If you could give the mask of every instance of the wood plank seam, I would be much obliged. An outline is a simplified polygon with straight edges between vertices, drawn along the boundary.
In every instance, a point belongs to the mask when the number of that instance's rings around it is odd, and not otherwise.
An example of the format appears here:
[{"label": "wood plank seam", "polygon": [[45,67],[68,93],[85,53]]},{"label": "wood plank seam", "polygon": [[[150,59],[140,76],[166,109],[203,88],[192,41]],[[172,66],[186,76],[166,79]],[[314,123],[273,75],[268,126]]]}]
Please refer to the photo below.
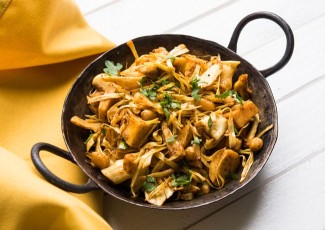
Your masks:
[{"label": "wood plank seam", "polygon": [[[322,76],[317,77],[314,79],[295,89],[289,93],[285,95],[280,98],[275,100],[277,105],[289,98],[299,93],[307,88],[311,86],[319,83],[325,80],[325,75],[320,75]],[[325,83],[323,83],[324,84],[325,86]]]}]

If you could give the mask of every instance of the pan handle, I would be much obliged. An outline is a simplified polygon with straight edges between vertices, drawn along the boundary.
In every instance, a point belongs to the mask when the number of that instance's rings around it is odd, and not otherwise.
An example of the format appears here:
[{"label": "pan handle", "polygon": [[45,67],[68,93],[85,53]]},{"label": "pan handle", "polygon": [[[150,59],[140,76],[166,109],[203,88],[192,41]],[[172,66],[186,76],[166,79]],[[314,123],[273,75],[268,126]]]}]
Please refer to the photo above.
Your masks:
[{"label": "pan handle", "polygon": [[281,59],[274,65],[269,68],[260,71],[263,76],[267,77],[271,75],[285,66],[290,59],[292,55],[294,48],[294,36],[292,31],[290,27],[286,22],[286,21],[277,15],[273,13],[264,11],[260,12],[253,13],[247,16],[240,21],[236,27],[233,33],[229,43],[228,48],[235,52],[237,51],[237,45],[239,36],[242,30],[246,25],[248,23],[256,19],[262,19],[260,18],[268,19],[274,22],[279,25],[284,32],[286,37],[286,43],[287,41],[285,52]]},{"label": "pan handle", "polygon": [[76,164],[70,153],[55,146],[47,143],[40,142],[34,145],[31,150],[31,158],[33,163],[36,168],[41,174],[46,179],[51,183],[60,188],[66,191],[76,193],[84,193],[99,189],[98,185],[94,181],[89,178],[86,184],[79,185],[70,183],[58,177],[51,172],[44,164],[40,157],[40,151],[44,150],[54,154],[63,158],[71,162]]}]

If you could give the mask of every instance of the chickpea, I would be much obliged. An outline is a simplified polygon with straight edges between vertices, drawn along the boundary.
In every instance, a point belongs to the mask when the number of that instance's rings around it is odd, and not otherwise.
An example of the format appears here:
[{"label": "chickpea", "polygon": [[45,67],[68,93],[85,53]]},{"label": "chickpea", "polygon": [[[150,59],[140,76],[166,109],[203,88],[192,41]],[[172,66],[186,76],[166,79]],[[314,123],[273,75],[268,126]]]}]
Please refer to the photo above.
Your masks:
[{"label": "chickpea", "polygon": [[247,143],[247,144],[249,148],[250,149],[254,152],[259,151],[263,146],[263,141],[262,139],[258,137],[254,137],[254,138],[248,140]]},{"label": "chickpea", "polygon": [[124,157],[123,165],[123,169],[128,173],[133,174],[136,169],[137,165],[135,161],[136,159],[136,158],[135,154],[126,154]]},{"label": "chickpea", "polygon": [[193,160],[198,160],[200,157],[196,152],[194,147],[192,146],[190,146],[186,148],[185,151],[185,159],[188,160],[192,161]]},{"label": "chickpea", "polygon": [[181,193],[180,195],[180,199],[183,200],[192,200],[194,197],[193,193],[189,192],[190,193]]},{"label": "chickpea", "polygon": [[157,114],[156,112],[151,110],[146,109],[144,110],[140,113],[142,119],[145,120],[151,120],[157,118]]},{"label": "chickpea", "polygon": [[208,194],[210,192],[210,188],[208,184],[206,183],[204,183],[201,187],[201,189],[200,189],[203,194]]},{"label": "chickpea", "polygon": [[230,147],[230,148],[238,152],[240,149],[242,145],[242,140],[238,138],[237,137],[234,141],[233,145],[228,147]]}]

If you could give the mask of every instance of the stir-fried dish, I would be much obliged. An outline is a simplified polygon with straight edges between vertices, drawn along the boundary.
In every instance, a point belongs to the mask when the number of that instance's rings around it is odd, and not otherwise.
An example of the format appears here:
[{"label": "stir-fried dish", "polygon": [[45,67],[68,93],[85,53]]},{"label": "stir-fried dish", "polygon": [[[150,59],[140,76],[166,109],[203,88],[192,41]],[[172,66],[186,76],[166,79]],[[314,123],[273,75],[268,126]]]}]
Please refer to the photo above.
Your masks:
[{"label": "stir-fried dish", "polygon": [[234,83],[233,77],[240,62],[236,61],[222,61],[219,55],[200,57],[192,55],[185,45],[181,44],[169,51],[162,47],[158,47],[148,54],[139,56],[133,42],[127,43],[136,61],[129,66],[107,60],[103,72],[95,77],[92,82],[94,88],[86,98],[92,113],[82,118],[73,116],[70,122],[91,131],[85,143],[86,153],[93,167],[99,168],[104,176],[115,184],[126,183],[130,189],[130,195],[134,197],[142,195],[147,202],[160,206],[167,200],[191,200],[197,196],[207,194],[213,190],[222,188],[230,180],[244,181],[254,160],[254,154],[263,147],[262,135],[273,127],[272,123],[257,134],[260,123],[258,107],[250,99],[253,93],[248,84],[249,78],[248,74],[241,74]]}]

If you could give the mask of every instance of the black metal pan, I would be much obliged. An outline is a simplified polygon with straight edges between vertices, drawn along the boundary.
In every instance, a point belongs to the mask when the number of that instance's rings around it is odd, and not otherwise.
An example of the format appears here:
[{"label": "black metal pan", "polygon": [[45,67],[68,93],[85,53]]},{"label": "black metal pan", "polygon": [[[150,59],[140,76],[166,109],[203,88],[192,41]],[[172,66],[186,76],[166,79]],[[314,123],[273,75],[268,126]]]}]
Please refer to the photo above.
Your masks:
[{"label": "black metal pan", "polygon": [[[112,184],[102,175],[100,171],[90,165],[85,155],[85,149],[84,142],[89,134],[88,131],[73,125],[70,121],[71,117],[75,115],[82,117],[86,114],[90,114],[87,104],[86,96],[92,89],[92,79],[103,70],[105,60],[109,60],[121,63],[132,63],[134,58],[129,48],[126,44],[119,45],[103,54],[91,63],[81,74],[76,80],[66,97],[62,113],[62,131],[68,152],[46,143],[38,143],[33,146],[31,153],[32,160],[35,166],[42,175],[49,181],[55,185],[67,191],[78,193],[83,193],[97,189],[101,189],[107,193],[123,201],[143,207],[172,210],[178,210],[192,208],[201,206],[215,202],[233,193],[243,187],[253,179],[263,167],[267,161],[273,149],[277,139],[278,133],[278,118],[276,104],[271,90],[266,79],[269,76],[284,67],[290,59],[292,55],[294,47],[294,37],[291,29],[288,25],[281,17],[269,12],[258,12],[249,15],[242,19],[235,29],[231,38],[228,48],[222,46],[215,42],[185,35],[165,34],[141,37],[133,39],[134,43],[139,55],[147,53],[160,46],[162,46],[169,50],[182,43],[184,43],[194,55],[213,55],[220,54],[222,60],[237,60],[241,62],[234,77],[236,79],[242,73],[248,73],[250,77],[250,88],[254,91],[252,99],[259,109],[261,121],[268,124],[272,123],[275,127],[263,136],[264,144],[263,148],[259,153],[255,155],[255,160],[244,182],[240,183],[234,179],[226,184],[224,188],[214,191],[209,194],[197,197],[190,201],[175,201],[167,202],[161,207],[151,205],[145,202],[143,198],[131,198],[128,190]],[[238,39],[241,32],[245,25],[251,21],[262,18],[271,20],[280,26],[286,37],[286,48],[282,57],[276,64],[269,68],[260,71],[236,53]],[[74,185],[59,178],[47,169],[40,158],[39,151],[46,150],[75,163],[84,171],[90,180],[84,185]]]}]

